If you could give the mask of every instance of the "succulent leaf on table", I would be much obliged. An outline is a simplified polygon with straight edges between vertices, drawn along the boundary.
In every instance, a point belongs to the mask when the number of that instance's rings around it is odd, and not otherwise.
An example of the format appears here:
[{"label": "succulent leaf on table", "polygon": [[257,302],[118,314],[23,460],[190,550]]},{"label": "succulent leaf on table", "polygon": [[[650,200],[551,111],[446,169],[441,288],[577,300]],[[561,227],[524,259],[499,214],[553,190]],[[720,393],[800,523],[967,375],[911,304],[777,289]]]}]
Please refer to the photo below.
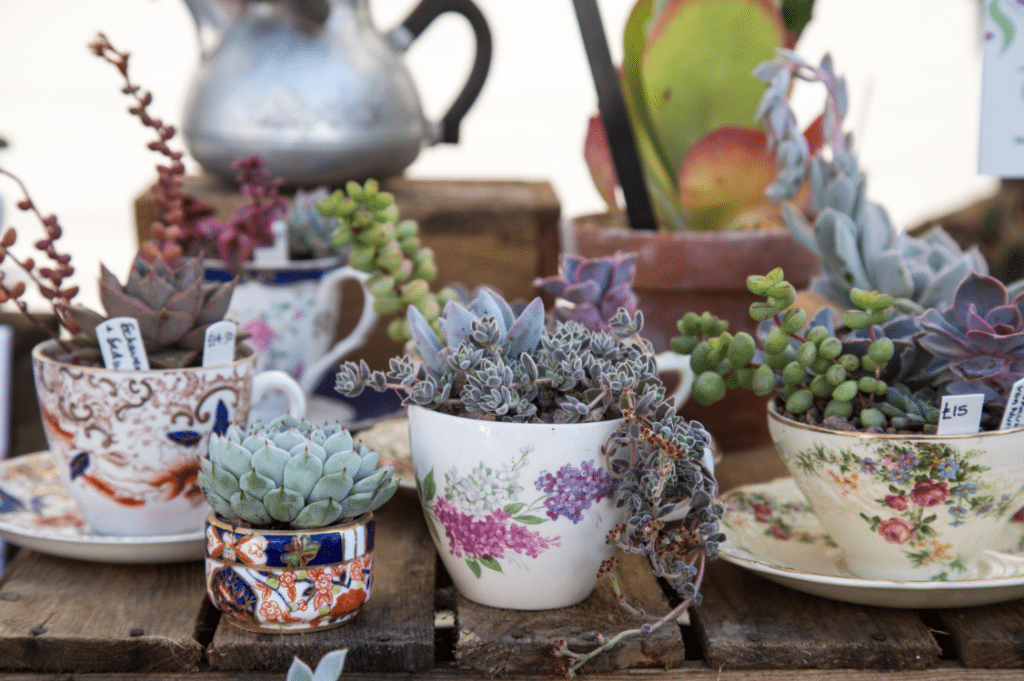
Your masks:
[{"label": "succulent leaf on table", "polygon": [[353,518],[378,508],[393,496],[398,486],[392,465],[378,468],[378,454],[361,443],[354,443],[350,433],[337,425],[314,426],[286,414],[267,425],[256,424],[246,429],[230,426],[223,436],[211,435],[209,456],[200,458],[199,484],[212,508],[222,519],[243,521],[254,527],[306,529],[329,526],[345,518]]}]

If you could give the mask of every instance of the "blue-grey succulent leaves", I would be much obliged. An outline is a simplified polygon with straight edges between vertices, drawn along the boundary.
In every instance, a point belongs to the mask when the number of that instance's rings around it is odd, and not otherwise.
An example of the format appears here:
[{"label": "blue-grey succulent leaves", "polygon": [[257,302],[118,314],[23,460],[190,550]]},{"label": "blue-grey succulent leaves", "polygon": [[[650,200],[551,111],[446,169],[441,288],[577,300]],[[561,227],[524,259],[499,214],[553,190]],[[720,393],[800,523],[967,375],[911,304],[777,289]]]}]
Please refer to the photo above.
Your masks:
[{"label": "blue-grey succulent leaves", "polygon": [[279,525],[302,529],[328,526],[343,518],[358,516],[377,508],[390,499],[397,489],[392,466],[377,468],[379,456],[361,443],[355,444],[347,431],[336,425],[319,428],[290,416],[284,416],[267,425],[257,423],[246,430],[231,425],[223,435],[211,435],[208,457],[200,457],[199,485],[213,510],[225,520],[240,520],[259,527]]},{"label": "blue-grey succulent leaves", "polygon": [[508,304],[501,296],[486,289],[481,289],[468,308],[455,301],[449,301],[438,321],[445,344],[439,340],[425,317],[413,306],[408,307],[407,316],[412,336],[418,351],[429,370],[436,375],[444,372],[444,356],[455,351],[464,344],[473,347],[492,347],[499,351],[501,356],[516,357],[537,347],[544,329],[544,307],[541,298],[536,298],[516,317]]}]

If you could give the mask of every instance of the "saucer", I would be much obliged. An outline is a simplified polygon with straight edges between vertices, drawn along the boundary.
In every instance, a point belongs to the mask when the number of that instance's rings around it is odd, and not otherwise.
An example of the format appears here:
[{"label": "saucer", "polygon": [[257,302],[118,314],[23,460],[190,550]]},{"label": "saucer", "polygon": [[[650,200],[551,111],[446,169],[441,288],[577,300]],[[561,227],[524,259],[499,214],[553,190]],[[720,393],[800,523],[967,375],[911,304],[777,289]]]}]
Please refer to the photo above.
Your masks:
[{"label": "saucer", "polygon": [[141,564],[203,560],[205,547],[205,533],[203,527],[189,533],[163,536],[121,537],[95,534],[78,512],[74,501],[61,484],[57,470],[48,452],[37,452],[0,462],[0,536],[13,544],[42,553],[68,558],[97,562]]},{"label": "saucer", "polygon": [[978,580],[939,582],[896,581],[857,578],[846,569],[839,549],[825,532],[792,478],[781,478],[768,483],[746,485],[722,495],[726,510],[721,525],[728,539],[718,547],[721,558],[780,584],[809,594],[862,605],[902,608],[955,608],[990,604],[1024,597],[1024,523],[1012,522],[982,557]]}]

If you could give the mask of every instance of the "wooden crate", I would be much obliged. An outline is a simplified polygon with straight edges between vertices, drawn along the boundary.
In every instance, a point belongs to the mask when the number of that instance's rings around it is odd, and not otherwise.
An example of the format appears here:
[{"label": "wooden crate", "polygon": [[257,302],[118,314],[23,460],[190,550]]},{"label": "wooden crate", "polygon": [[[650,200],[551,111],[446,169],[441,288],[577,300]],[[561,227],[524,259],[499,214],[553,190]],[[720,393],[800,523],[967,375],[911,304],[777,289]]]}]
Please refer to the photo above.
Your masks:
[{"label": "wooden crate", "polygon": [[[520,298],[528,300],[538,294],[532,285],[533,278],[557,273],[559,204],[551,185],[546,181],[454,179],[412,179],[400,177],[384,181],[383,188],[394,194],[402,217],[418,221],[423,244],[434,250],[439,273],[434,288],[457,281],[470,289],[483,283],[496,287],[510,300]],[[219,218],[226,219],[241,200],[236,188],[208,176],[186,177],[185,190],[215,207]],[[365,359],[374,369],[386,369],[389,358],[402,354],[402,347],[386,335],[386,324],[382,322],[353,359]],[[148,239],[156,213],[151,194],[147,191],[136,198],[135,205],[137,235],[140,240]],[[356,323],[359,311],[360,288],[354,285],[343,290],[344,304],[338,330],[338,337],[345,335]]]}]

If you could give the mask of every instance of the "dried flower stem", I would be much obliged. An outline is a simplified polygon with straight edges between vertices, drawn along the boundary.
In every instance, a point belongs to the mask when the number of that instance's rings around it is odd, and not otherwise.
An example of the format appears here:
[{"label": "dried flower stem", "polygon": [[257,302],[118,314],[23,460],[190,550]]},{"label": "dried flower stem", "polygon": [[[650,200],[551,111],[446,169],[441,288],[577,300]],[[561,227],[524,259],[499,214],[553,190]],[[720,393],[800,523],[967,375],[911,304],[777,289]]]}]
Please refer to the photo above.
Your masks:
[{"label": "dried flower stem", "polygon": [[183,254],[179,241],[183,234],[184,215],[183,192],[185,168],[182,162],[183,152],[171,150],[167,143],[175,134],[175,127],[151,116],[147,109],[153,99],[152,93],[133,83],[128,73],[129,52],[118,51],[100,31],[88,47],[92,53],[115,66],[124,79],[123,93],[134,98],[136,103],[128,109],[146,127],[153,128],[158,138],[148,144],[148,148],[161,154],[170,160],[170,165],[156,165],[158,179],[150,189],[161,219],[151,225],[153,240],[142,245],[140,253],[150,261],[160,259],[166,262],[174,262]]}]

